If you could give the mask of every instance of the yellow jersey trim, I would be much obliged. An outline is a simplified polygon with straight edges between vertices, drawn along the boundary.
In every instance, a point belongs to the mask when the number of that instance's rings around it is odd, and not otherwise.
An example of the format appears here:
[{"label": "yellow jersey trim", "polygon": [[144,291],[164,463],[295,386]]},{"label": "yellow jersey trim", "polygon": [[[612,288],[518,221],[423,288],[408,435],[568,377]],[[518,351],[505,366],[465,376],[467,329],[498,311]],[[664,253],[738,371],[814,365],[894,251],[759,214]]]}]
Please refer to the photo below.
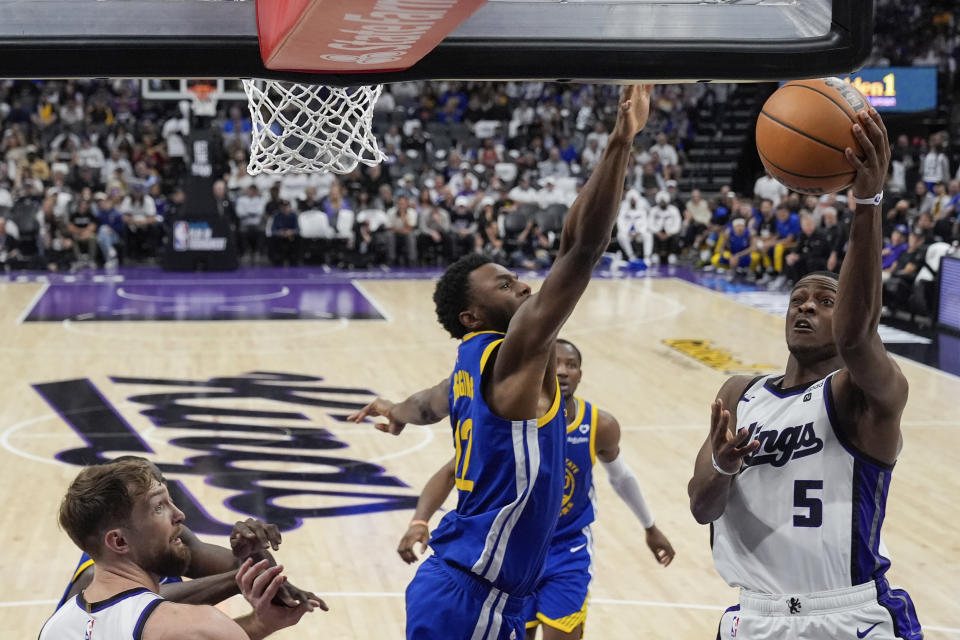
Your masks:
[{"label": "yellow jersey trim", "polygon": [[70,580],[71,584],[76,582],[80,575],[89,568],[95,564],[93,559],[88,559],[80,565],[78,567]]},{"label": "yellow jersey trim", "polygon": [[502,332],[490,330],[482,331],[472,332],[465,335],[460,341],[465,342],[479,335],[487,334],[491,334],[506,335]]},{"label": "yellow jersey trim", "polygon": [[[492,342],[486,346],[482,354],[480,362],[480,372],[482,376],[486,364],[494,349],[500,345],[503,341],[503,339],[499,339]],[[497,333],[495,332],[488,332],[491,333]]]},{"label": "yellow jersey trim", "polygon": [[589,445],[591,460],[591,465],[596,465],[596,436],[598,424],[598,410],[596,406],[592,404],[591,409],[591,429]]},{"label": "yellow jersey trim", "polygon": [[526,622],[526,629],[530,629],[538,627],[540,625],[540,621],[538,620],[532,620]]},{"label": "yellow jersey trim", "polygon": [[558,412],[560,405],[561,397],[559,385],[559,381],[556,382],[555,393],[553,404],[548,412],[543,416],[537,420],[537,424],[538,428],[546,425],[551,422]]},{"label": "yellow jersey trim", "polygon": [[[585,600],[581,610],[575,613],[571,614],[559,619],[552,619],[539,612],[536,615],[537,620],[548,626],[559,630],[565,633],[569,633],[585,622],[587,615],[587,606],[588,596]],[[530,623],[527,623],[527,627],[530,628]]]},{"label": "yellow jersey trim", "polygon": [[567,428],[567,433],[571,433],[579,427],[585,414],[585,403],[581,398],[574,396],[574,399],[577,404],[577,413],[572,423]]}]

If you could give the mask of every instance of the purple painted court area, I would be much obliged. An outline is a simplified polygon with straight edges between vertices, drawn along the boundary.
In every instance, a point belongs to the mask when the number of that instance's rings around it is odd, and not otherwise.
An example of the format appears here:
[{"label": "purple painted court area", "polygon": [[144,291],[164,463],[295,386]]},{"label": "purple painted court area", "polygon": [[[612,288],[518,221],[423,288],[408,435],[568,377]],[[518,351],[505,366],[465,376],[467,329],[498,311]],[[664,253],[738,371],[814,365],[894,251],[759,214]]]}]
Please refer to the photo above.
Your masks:
[{"label": "purple painted court area", "polygon": [[315,277],[310,272],[287,272],[275,270],[261,270],[232,274],[174,274],[151,270],[136,270],[107,275],[89,275],[85,277],[49,279],[49,286],[27,315],[27,321],[177,321],[313,319],[385,319],[373,303],[348,278]]}]

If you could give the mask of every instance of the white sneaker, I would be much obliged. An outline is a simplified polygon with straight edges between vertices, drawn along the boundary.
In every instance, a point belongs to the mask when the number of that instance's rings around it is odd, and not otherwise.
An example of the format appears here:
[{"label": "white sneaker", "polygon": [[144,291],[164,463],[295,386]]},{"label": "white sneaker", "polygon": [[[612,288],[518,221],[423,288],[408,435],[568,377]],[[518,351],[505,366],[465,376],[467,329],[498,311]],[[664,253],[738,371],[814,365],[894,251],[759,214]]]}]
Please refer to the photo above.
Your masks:
[{"label": "white sneaker", "polygon": [[677,261],[677,257],[673,254],[669,254],[668,257],[668,264],[671,265],[675,265]]},{"label": "white sneaker", "polygon": [[654,253],[654,254],[650,256],[647,260],[652,266],[659,266],[660,262],[660,258],[659,254]]}]

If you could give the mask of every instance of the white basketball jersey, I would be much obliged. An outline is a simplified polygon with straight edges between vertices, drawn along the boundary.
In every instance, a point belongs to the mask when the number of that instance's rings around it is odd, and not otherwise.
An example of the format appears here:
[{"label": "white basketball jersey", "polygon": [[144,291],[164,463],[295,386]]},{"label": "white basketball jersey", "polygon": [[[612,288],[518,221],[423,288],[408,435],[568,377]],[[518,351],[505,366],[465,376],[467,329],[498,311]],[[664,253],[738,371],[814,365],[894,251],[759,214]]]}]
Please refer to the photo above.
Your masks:
[{"label": "white basketball jersey", "polygon": [[761,446],[746,462],[732,484],[725,513],[712,524],[712,544],[715,567],[728,584],[761,593],[798,594],[845,588],[880,579],[890,566],[880,535],[892,467],[856,451],[841,432],[832,403],[830,376],[799,388],[781,389],[773,382],[778,376],[769,376],[752,381],[737,405],[737,428],[746,427]]},{"label": "white basketball jersey", "polygon": [[64,603],[44,625],[39,636],[39,640],[140,640],[144,626],[150,615],[164,600],[161,596],[145,588],[138,588],[119,593],[104,601],[93,603],[86,603],[82,593]]}]

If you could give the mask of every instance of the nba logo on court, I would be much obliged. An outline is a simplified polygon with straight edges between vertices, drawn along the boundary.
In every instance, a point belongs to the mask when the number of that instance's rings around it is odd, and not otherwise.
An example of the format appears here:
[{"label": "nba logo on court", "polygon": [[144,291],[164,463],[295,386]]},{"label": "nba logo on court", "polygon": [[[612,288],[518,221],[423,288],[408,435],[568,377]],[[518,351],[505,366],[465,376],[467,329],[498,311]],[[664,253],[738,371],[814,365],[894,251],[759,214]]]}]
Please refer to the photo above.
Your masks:
[{"label": "nba logo on court", "polygon": [[89,619],[87,623],[85,631],[84,640],[91,640],[92,636],[92,633],[95,621],[94,619]]}]

